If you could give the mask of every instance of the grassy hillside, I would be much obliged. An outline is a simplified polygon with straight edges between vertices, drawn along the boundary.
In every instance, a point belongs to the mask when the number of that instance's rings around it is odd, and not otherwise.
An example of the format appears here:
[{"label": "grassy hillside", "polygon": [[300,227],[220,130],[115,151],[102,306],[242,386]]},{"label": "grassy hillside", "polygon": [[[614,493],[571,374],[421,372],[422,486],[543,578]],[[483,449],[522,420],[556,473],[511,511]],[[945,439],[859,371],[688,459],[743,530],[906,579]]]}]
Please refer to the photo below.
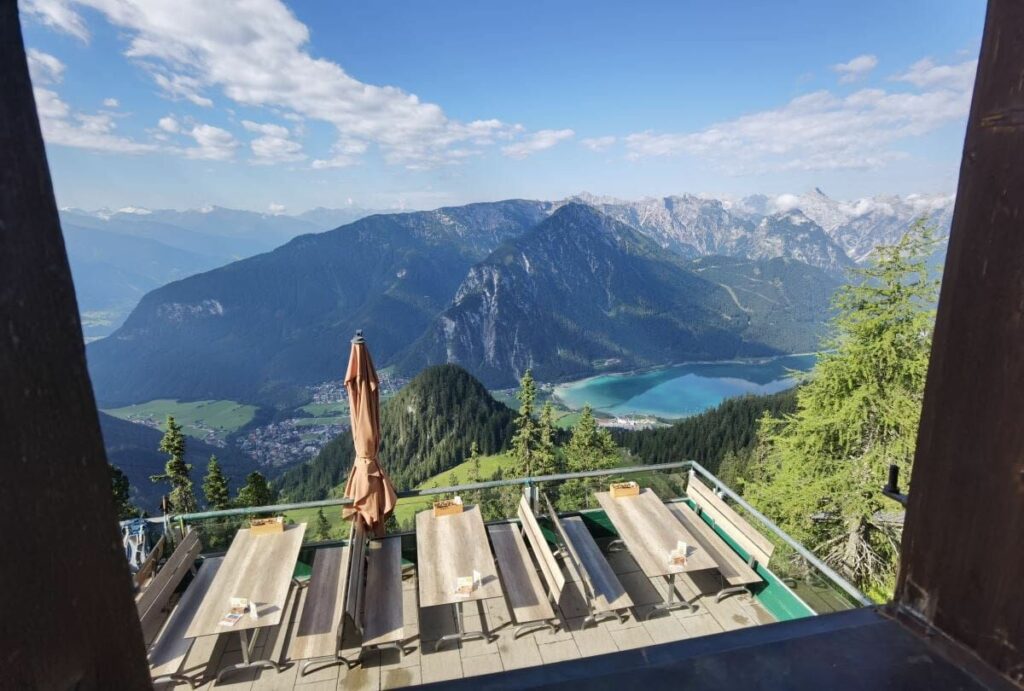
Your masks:
[{"label": "grassy hillside", "polygon": [[145,421],[158,423],[160,430],[164,430],[166,418],[169,414],[181,425],[185,434],[196,439],[210,441],[213,437],[222,440],[250,422],[256,413],[257,407],[226,400],[210,400],[186,402],[168,399],[158,399],[147,402],[103,411],[108,414],[126,421],[141,423]]}]

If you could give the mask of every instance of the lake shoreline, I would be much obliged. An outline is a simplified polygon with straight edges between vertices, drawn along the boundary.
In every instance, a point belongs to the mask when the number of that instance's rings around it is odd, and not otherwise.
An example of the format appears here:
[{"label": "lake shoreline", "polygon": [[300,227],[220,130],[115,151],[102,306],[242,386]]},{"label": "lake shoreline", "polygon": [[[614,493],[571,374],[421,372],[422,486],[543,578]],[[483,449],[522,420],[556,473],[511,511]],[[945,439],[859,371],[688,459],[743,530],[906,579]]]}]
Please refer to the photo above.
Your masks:
[{"label": "lake shoreline", "polygon": [[[661,382],[655,381],[649,386],[623,398],[614,394],[594,393],[598,403],[590,402],[595,412],[615,418],[650,418],[669,423],[699,414],[718,405],[726,399],[746,395],[767,394],[790,388],[793,384],[781,385],[792,378],[785,374],[785,370],[807,371],[800,368],[790,368],[768,373],[771,378],[759,381],[758,377],[740,372],[734,376],[700,372],[703,367],[733,366],[738,368],[767,367],[779,361],[797,358],[817,358],[819,351],[750,358],[735,358],[724,360],[687,361],[614,372],[602,372],[579,379],[552,384],[551,397],[560,406],[573,412],[582,409],[581,394],[574,397],[570,392],[604,384],[614,385],[618,390],[632,378],[639,379],[675,369],[694,368],[692,372],[681,371],[678,377],[671,377]],[[690,390],[675,390],[674,394],[682,397],[677,405],[662,400],[652,401],[646,404],[639,400],[632,407],[630,401],[643,398],[654,392],[661,396],[673,395],[673,381],[685,378],[692,379]],[[703,391],[706,399],[692,399]],[[631,407],[630,410],[614,410],[622,406]],[[611,400],[600,401],[611,394]],[[716,384],[720,390],[715,392]]]}]

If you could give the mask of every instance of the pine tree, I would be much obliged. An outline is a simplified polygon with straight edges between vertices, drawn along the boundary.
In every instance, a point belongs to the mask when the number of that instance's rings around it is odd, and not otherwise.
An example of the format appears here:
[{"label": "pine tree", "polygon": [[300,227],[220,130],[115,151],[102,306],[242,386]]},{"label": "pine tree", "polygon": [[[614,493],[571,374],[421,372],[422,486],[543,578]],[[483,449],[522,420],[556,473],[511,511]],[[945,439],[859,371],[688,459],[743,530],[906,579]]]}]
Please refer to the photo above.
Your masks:
[{"label": "pine tree", "polygon": [[833,321],[834,334],[806,382],[799,390],[796,413],[784,418],[762,420],[757,457],[751,465],[746,498],[793,536],[808,545],[869,595],[882,602],[892,593],[899,549],[899,534],[891,521],[881,520],[882,513],[895,508],[881,493],[890,463],[899,466],[903,478],[909,478],[929,357],[938,284],[929,274],[927,260],[935,246],[930,230],[919,221],[896,245],[877,248],[873,265],[855,271],[855,281],[841,288],[835,300],[837,314]]},{"label": "pine tree", "polygon": [[324,513],[322,507],[319,508],[317,513],[316,532],[319,540],[326,541],[331,539],[331,526]]},{"label": "pine tree", "polygon": [[554,422],[554,407],[550,400],[544,403],[541,413],[538,428],[538,442],[534,462],[533,476],[540,476],[553,474],[557,472],[557,452],[554,437],[555,433]]},{"label": "pine tree", "polygon": [[517,398],[520,403],[519,413],[515,421],[516,431],[512,440],[512,450],[515,466],[515,474],[521,477],[529,477],[533,475],[535,456],[538,444],[539,431],[537,423],[533,416],[536,397],[536,387],[531,370],[527,370],[521,380]]},{"label": "pine tree", "polygon": [[208,465],[207,472],[202,485],[208,509],[215,510],[222,510],[231,508],[230,494],[227,477],[223,473],[215,455],[211,455]]},{"label": "pine tree", "polygon": [[467,479],[468,484],[473,484],[481,482],[481,460],[478,443],[474,440],[471,444],[470,450],[469,467]]},{"label": "pine tree", "polygon": [[126,475],[116,466],[109,464],[111,479],[113,501],[115,506],[115,510],[119,520],[124,520],[138,517],[145,513],[131,502],[130,493],[130,484]]},{"label": "pine tree", "polygon": [[246,483],[239,491],[234,502],[237,507],[263,506],[273,504],[276,498],[276,494],[269,485],[265,477],[259,471],[254,471],[249,474],[246,479]]},{"label": "pine tree", "polygon": [[[609,431],[598,426],[591,407],[585,405],[576,424],[573,426],[571,439],[565,449],[566,466],[567,472],[579,472],[611,468],[616,466],[620,459],[620,453]],[[561,488],[559,506],[564,510],[573,510],[586,507],[589,503],[591,492],[611,481],[607,478],[588,479],[580,478],[567,481]]]},{"label": "pine tree", "polygon": [[151,476],[151,481],[155,483],[166,481],[170,482],[171,488],[169,499],[171,511],[176,514],[190,513],[198,510],[198,503],[196,499],[190,474],[193,467],[185,462],[186,443],[181,426],[177,424],[172,416],[168,416],[166,422],[167,429],[161,440],[159,450],[169,455],[164,474]]}]

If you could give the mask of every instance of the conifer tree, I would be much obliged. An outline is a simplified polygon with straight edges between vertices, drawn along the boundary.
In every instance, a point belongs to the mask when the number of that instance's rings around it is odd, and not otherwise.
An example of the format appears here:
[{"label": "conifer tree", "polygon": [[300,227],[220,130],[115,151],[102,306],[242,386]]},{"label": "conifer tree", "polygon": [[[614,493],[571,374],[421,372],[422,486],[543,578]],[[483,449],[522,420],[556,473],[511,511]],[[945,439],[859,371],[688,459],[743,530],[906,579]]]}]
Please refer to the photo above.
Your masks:
[{"label": "conifer tree", "polygon": [[324,513],[322,507],[319,508],[317,513],[316,532],[319,540],[326,541],[331,539],[331,526]]},{"label": "conifer tree", "polygon": [[215,455],[211,455],[202,486],[208,509],[215,510],[222,510],[231,508],[231,501],[227,477],[223,473]]},{"label": "conifer tree", "polygon": [[186,442],[180,425],[176,423],[173,416],[168,416],[166,422],[166,430],[160,442],[159,450],[169,455],[164,474],[151,476],[151,481],[155,483],[167,481],[171,486],[169,500],[172,513],[178,514],[195,512],[198,508],[198,503],[196,499],[190,474],[193,467],[185,462]]},{"label": "conifer tree", "polygon": [[[565,449],[566,466],[567,472],[579,472],[611,468],[617,464],[620,458],[620,453],[609,431],[598,426],[590,405],[585,405],[576,424],[573,426],[571,439]],[[567,481],[560,489],[559,498],[559,506],[564,510],[573,510],[583,508],[590,504],[590,493],[611,481],[607,478],[590,479],[580,478]]]},{"label": "conifer tree", "polygon": [[837,312],[832,324],[834,333],[805,384],[798,391],[797,412],[784,418],[762,420],[760,438],[745,494],[751,503],[874,598],[884,602],[892,593],[899,549],[898,528],[885,516],[896,508],[881,493],[890,463],[899,466],[902,478],[910,477],[931,342],[938,282],[930,276],[927,261],[935,246],[930,230],[919,221],[896,245],[877,247],[874,263],[853,273],[855,280],[840,289],[835,300]]},{"label": "conifer tree", "polygon": [[556,447],[554,439],[554,407],[549,399],[544,405],[542,409],[538,426],[538,438],[533,467],[533,476],[540,476],[553,474],[557,472],[557,464]]},{"label": "conifer tree", "polygon": [[527,370],[520,382],[520,388],[516,396],[520,403],[519,413],[515,421],[516,431],[512,440],[512,450],[516,475],[523,477],[532,476],[537,448],[539,432],[537,423],[533,416],[534,412],[536,396],[536,387],[531,370]]},{"label": "conifer tree", "polygon": [[265,477],[259,471],[253,471],[246,477],[246,483],[239,491],[234,502],[237,507],[262,506],[273,504],[276,498],[276,494],[269,485]]},{"label": "conifer tree", "polygon": [[138,517],[145,513],[131,502],[130,493],[130,484],[128,479],[121,469],[109,463],[109,468],[111,476],[112,494],[116,512],[119,520],[124,520]]}]

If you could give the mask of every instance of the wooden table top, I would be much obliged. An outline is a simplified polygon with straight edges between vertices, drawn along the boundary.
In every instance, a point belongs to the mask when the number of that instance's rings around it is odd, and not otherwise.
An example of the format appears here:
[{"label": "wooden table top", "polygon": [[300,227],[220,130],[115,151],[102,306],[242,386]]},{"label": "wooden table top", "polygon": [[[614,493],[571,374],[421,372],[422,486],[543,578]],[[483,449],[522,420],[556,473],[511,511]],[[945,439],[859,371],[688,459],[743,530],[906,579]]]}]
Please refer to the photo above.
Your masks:
[{"label": "wooden table top", "polygon": [[[280,623],[307,524],[285,526],[281,533],[253,535],[249,529],[240,529],[231,544],[215,577],[185,635],[192,638],[275,625]],[[232,626],[222,626],[218,623],[230,609],[231,597],[244,597],[257,604],[258,619],[253,619],[248,613]]]},{"label": "wooden table top", "polygon": [[[631,554],[648,577],[713,569],[718,566],[693,535],[679,522],[651,489],[645,488],[637,496],[612,498],[608,492],[596,492],[596,497]],[[687,561],[684,565],[671,564],[669,556],[680,540],[688,545]]]},{"label": "wooden table top", "polygon": [[[426,607],[502,597],[502,590],[479,507],[473,506],[458,514],[435,517],[431,508],[416,514],[417,570],[421,606]],[[454,593],[458,577],[471,576],[475,569],[481,574],[481,584],[471,594],[461,595]]]}]

